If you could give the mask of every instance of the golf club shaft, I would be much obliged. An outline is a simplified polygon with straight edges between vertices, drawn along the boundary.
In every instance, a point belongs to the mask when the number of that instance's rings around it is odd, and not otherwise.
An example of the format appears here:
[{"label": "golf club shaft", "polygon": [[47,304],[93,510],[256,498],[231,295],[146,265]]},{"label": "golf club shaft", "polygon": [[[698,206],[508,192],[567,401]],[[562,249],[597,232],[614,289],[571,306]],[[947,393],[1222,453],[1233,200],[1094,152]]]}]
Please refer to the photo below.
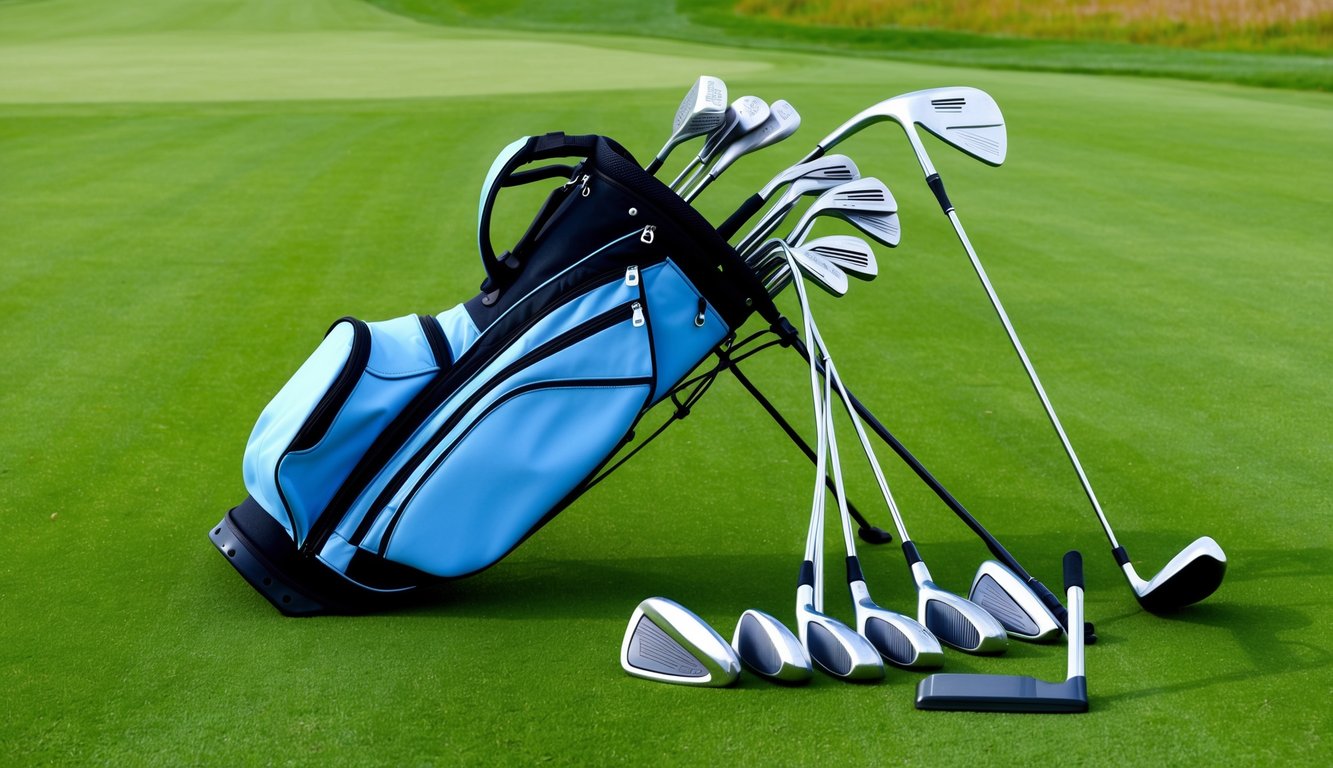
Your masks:
[{"label": "golf club shaft", "polygon": [[[969,240],[953,207],[949,205],[945,211],[970,260],[972,265],[1022,364],[1069,459],[1113,549],[1120,547],[1070,441],[1018,336],[974,249]],[[939,186],[942,195],[943,184],[939,181]],[[947,203],[947,195],[941,203]]]},{"label": "golf club shaft", "polygon": [[[874,415],[852,392],[847,391],[853,407],[880,439],[884,441],[917,475],[986,545],[992,555],[1027,583],[1052,612],[1063,627],[1067,628],[1067,611],[1062,603],[1045,585],[1030,575],[993,535],[988,532],[980,523]],[[809,363],[811,359],[810,351],[792,329],[788,328],[787,336],[793,349]]]}]

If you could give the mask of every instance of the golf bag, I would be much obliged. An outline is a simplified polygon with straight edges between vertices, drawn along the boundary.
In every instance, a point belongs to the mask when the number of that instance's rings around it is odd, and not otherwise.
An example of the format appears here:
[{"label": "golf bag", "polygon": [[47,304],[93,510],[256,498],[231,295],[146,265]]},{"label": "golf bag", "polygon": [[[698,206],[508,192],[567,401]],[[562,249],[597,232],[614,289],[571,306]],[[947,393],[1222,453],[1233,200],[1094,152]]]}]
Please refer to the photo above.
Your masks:
[{"label": "golf bag", "polygon": [[[625,150],[606,137],[552,134],[515,141],[498,156],[483,185],[477,239],[486,275],[479,295],[437,315],[412,315],[377,323],[343,318],[262,412],[246,446],[242,469],[249,498],[226,514],[209,537],[247,581],[286,615],[374,610],[427,583],[471,575],[497,562],[579,496],[594,476],[631,438],[636,423],[756,310],[776,323],[777,311],[757,279],[707,221],[641,168]],[[501,188],[564,176],[569,180],[551,193],[515,247],[496,256],[489,235],[491,212]],[[520,171],[525,164],[574,157],[578,165],[548,164]]]}]

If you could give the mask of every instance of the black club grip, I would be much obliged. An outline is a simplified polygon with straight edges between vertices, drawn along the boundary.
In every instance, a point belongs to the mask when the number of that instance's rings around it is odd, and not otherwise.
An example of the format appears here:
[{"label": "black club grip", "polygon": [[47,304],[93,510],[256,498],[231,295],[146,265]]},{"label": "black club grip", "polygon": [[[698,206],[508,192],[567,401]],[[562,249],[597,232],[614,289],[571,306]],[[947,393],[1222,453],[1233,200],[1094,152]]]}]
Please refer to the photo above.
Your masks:
[{"label": "black club grip", "polygon": [[1084,588],[1083,567],[1081,555],[1077,550],[1066,552],[1063,560],[1064,570],[1064,582],[1066,591],[1073,587]]}]

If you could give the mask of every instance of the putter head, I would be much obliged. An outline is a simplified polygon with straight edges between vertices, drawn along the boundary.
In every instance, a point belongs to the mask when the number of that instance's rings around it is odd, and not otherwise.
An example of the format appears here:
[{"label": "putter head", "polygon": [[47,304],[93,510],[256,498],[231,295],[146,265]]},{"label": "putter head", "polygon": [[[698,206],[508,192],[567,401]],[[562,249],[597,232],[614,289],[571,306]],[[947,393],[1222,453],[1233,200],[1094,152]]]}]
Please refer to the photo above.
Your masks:
[{"label": "putter head", "polygon": [[813,154],[819,154],[871,124],[887,120],[898,122],[911,135],[917,125],[964,153],[992,166],[1002,165],[1007,153],[1007,134],[1002,114],[995,100],[986,92],[970,87],[944,87],[906,93],[875,104],[850,118],[821,141]]},{"label": "putter head", "polygon": [[845,235],[823,237],[796,244],[808,252],[820,255],[841,269],[849,276],[864,280],[873,280],[878,273],[876,256],[870,246],[861,238]]},{"label": "putter head", "polygon": [[974,674],[933,674],[919,682],[915,706],[920,710],[1013,712],[1020,713],[1079,713],[1089,711],[1086,678],[1082,677],[1052,683],[1025,676]]},{"label": "putter head", "polygon": [[[920,682],[915,707],[925,710],[942,710],[993,711],[1031,713],[1075,713],[1088,711],[1088,699],[1084,660],[1083,633],[1076,631],[1068,635],[1069,647],[1066,679],[1055,684],[1024,676],[969,674],[934,674]],[[1065,585],[1071,626],[1080,627],[1083,623],[1083,575],[1081,554],[1071,550],[1064,558]]]},{"label": "putter head", "polygon": [[720,126],[727,109],[727,86],[720,78],[701,75],[682,101],[673,120],[672,132],[667,142],[655,158],[660,164],[674,147],[689,139],[709,133]]},{"label": "putter head", "polygon": [[1130,581],[1139,602],[1144,609],[1155,614],[1169,613],[1204,599],[1216,591],[1224,577],[1228,560],[1220,546],[1209,536],[1198,538],[1174,557],[1150,580],[1146,582],[1139,578],[1122,547],[1116,550],[1116,556]]},{"label": "putter head", "polygon": [[828,183],[823,189],[860,178],[859,169],[849,157],[839,154],[823,156],[814,160],[794,165],[781,172],[760,190],[758,196],[767,201],[777,189],[801,179],[821,180]]},{"label": "putter head", "polygon": [[732,647],[700,617],[674,601],[660,597],[650,597],[641,602],[631,616],[622,644],[620,659],[622,667],[630,675],[660,682],[707,687],[722,687],[735,682],[740,672],[740,661]]},{"label": "putter head", "polygon": [[856,682],[872,682],[884,678],[884,666],[879,654],[869,641],[841,622],[816,610],[813,604],[813,586],[803,583],[798,590],[797,623],[800,639],[814,665],[827,674],[844,680]]},{"label": "putter head", "polygon": [[1021,581],[1013,572],[997,561],[987,560],[979,566],[967,599],[983,608],[1002,624],[1010,636],[1026,641],[1042,643],[1053,642],[1062,636],[1063,628],[1055,617],[1029,586]]},{"label": "putter head", "polygon": [[809,655],[799,640],[785,625],[767,613],[752,609],[744,612],[738,621],[733,635],[732,646],[745,666],[760,675],[781,683],[790,684],[801,684],[809,681],[814,673]]},{"label": "putter head", "polygon": [[991,655],[1003,653],[1008,647],[1006,630],[1002,624],[977,604],[940,588],[931,579],[923,563],[918,560],[911,565],[918,589],[918,621],[924,625],[944,643],[968,653]]},{"label": "putter head", "polygon": [[944,655],[938,639],[926,628],[911,618],[878,606],[871,599],[864,581],[857,580],[849,583],[854,605],[858,632],[868,640],[886,662],[905,669],[934,669],[943,665]]}]

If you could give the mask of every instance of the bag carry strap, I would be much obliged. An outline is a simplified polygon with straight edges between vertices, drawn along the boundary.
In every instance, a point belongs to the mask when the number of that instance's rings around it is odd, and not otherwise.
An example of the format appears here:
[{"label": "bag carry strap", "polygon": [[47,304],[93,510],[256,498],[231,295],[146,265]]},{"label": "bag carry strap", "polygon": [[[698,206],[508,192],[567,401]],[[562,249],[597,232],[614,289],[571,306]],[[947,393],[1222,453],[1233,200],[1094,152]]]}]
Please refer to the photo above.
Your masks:
[{"label": "bag carry strap", "polygon": [[533,162],[563,158],[589,159],[594,151],[597,137],[593,135],[567,136],[560,131],[539,136],[522,137],[505,147],[493,163],[482,186],[478,212],[478,247],[483,265],[488,277],[482,292],[490,292],[506,286],[513,277],[500,267],[509,258],[509,251],[498,257],[491,242],[490,231],[493,207],[501,189],[553,178],[568,178],[573,172],[573,166],[554,164],[520,173],[519,168]]}]

